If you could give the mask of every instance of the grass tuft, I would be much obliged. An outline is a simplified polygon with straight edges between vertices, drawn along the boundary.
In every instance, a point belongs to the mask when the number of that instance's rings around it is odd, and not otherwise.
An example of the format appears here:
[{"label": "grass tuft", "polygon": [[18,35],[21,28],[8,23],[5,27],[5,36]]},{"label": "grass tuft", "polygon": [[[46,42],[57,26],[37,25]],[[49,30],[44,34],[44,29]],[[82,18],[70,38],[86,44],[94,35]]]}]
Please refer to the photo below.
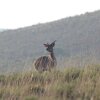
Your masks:
[{"label": "grass tuft", "polygon": [[62,71],[58,70],[52,70],[51,72],[47,72],[39,73],[34,71],[32,72],[15,73],[7,75],[0,75],[0,100],[100,100],[100,65],[91,65],[80,68],[76,67],[72,67],[66,68]]}]

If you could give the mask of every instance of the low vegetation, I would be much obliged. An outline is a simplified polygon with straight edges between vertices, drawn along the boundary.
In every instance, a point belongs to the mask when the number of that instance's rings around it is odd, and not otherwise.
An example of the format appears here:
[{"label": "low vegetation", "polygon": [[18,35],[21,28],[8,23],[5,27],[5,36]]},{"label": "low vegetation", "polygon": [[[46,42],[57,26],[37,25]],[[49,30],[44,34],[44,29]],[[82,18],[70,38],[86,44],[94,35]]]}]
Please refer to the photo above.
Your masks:
[{"label": "low vegetation", "polygon": [[0,75],[0,100],[100,100],[100,65],[90,65],[92,66],[88,66],[81,68],[75,67],[71,67],[61,70],[52,70],[51,72],[47,72],[39,73],[35,71],[33,72],[15,73],[7,75]]}]

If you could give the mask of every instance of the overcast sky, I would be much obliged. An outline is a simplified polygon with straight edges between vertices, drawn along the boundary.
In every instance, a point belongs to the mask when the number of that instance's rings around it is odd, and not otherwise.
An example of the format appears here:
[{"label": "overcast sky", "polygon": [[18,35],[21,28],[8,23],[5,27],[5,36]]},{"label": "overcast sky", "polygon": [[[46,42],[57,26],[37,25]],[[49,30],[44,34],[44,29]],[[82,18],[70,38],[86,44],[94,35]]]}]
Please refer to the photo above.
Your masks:
[{"label": "overcast sky", "polygon": [[0,0],[0,28],[10,28],[12,29],[27,26],[33,25],[34,24],[47,22],[59,19],[66,17],[71,16],[82,14],[86,12],[92,12],[90,11],[100,10],[100,0]]}]

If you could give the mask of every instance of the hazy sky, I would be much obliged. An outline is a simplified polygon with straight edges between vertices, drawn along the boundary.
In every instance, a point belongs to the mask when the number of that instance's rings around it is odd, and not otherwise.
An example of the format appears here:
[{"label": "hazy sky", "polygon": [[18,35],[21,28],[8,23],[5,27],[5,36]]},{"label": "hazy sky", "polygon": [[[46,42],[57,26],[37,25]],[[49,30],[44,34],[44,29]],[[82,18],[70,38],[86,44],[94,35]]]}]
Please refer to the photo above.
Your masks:
[{"label": "hazy sky", "polygon": [[95,11],[96,10],[100,10],[100,0],[0,0],[0,28],[17,28],[31,25],[39,23],[47,22],[59,19],[70,16],[73,16],[79,14],[87,12]]}]

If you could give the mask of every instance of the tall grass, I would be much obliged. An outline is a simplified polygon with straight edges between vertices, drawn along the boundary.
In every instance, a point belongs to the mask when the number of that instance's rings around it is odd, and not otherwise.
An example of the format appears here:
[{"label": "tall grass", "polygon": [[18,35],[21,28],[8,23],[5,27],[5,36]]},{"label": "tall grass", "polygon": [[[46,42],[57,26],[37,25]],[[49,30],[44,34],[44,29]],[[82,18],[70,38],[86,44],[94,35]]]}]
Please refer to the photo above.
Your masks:
[{"label": "tall grass", "polygon": [[33,71],[25,73],[15,73],[7,75],[0,75],[0,100],[100,100],[100,65],[91,65],[80,68],[76,67],[68,67],[63,70],[53,70],[50,72],[46,72],[40,73]]}]

